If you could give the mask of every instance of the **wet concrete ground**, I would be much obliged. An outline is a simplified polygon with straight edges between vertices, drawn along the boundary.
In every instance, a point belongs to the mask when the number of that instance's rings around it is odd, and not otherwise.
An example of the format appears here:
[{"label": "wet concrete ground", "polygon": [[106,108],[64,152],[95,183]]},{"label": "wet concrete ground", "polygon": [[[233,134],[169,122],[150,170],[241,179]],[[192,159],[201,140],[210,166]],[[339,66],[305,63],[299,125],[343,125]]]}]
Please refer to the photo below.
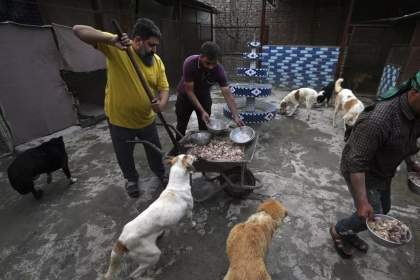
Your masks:
[{"label": "wet concrete ground", "polygon": [[[328,233],[328,227],[338,219],[350,214],[353,208],[349,193],[339,172],[339,160],[343,143],[343,130],[341,124],[332,129],[332,107],[314,109],[310,121],[306,122],[305,110],[300,109],[295,117],[278,116],[271,123],[258,126],[259,140],[254,158],[249,167],[255,176],[261,179],[264,187],[244,200],[231,198],[222,191],[217,192],[209,200],[194,203],[194,218],[198,225],[194,230],[186,220],[164,237],[159,244],[163,253],[157,267],[149,273],[149,278],[158,280],[188,279],[207,280],[222,279],[228,266],[225,250],[226,238],[233,225],[246,219],[256,208],[264,197],[275,195],[289,208],[289,216],[274,236],[266,261],[273,279],[339,279],[343,280],[358,279],[405,280],[420,279],[420,197],[410,192],[406,184],[406,173],[404,165],[393,180],[392,197],[393,205],[390,214],[407,223],[416,234],[414,241],[403,247],[392,249],[383,247],[373,242],[366,233],[361,234],[371,247],[367,254],[357,254],[350,260],[342,260],[336,253]],[[11,159],[3,159],[0,163],[0,279],[96,279],[98,275],[106,270],[111,247],[118,237],[125,223],[134,218],[151,203],[158,182],[148,169],[141,146],[136,147],[135,153],[141,178],[142,195],[137,201],[128,197],[123,188],[124,182],[114,155],[106,123],[100,123],[93,127],[82,129],[70,129],[63,132],[70,160],[71,171],[79,182],[69,187],[61,171],[53,173],[54,182],[47,186],[45,176],[41,176],[35,183],[46,192],[42,201],[35,201],[31,195],[21,196],[14,192],[9,185],[5,171]],[[120,279],[126,279],[136,265],[131,259],[125,257]],[[195,194],[202,197],[207,195],[206,191],[221,189],[216,186],[193,184]],[[212,109],[215,115],[221,115],[221,100],[216,98]],[[171,146],[164,130],[159,131],[166,152]],[[173,105],[164,113],[170,123],[175,123]],[[284,92],[277,92],[266,101],[278,104]]]}]

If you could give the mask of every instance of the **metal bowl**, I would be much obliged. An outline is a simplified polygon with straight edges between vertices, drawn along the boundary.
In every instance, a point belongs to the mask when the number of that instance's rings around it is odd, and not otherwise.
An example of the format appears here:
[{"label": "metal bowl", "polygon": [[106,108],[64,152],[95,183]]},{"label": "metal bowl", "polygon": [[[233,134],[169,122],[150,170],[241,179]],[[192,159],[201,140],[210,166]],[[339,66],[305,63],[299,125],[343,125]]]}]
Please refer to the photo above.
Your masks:
[{"label": "metal bowl", "polygon": [[192,143],[198,145],[206,145],[210,142],[212,135],[212,134],[206,131],[199,131],[201,132],[197,132],[190,135],[189,138]]},{"label": "metal bowl", "polygon": [[411,191],[415,193],[420,195],[420,175],[416,172],[408,172],[408,186]]},{"label": "metal bowl", "polygon": [[243,127],[238,127],[234,129],[230,132],[230,140],[235,143],[238,144],[244,144],[248,143],[254,139],[255,137],[255,133],[254,129],[248,126],[241,126]]},{"label": "metal bowl", "polygon": [[207,125],[208,130],[212,133],[215,134],[222,134],[222,133],[227,131],[228,127],[226,123],[223,120],[219,119],[211,118],[208,124]]},{"label": "metal bowl", "polygon": [[[409,239],[404,242],[399,243],[391,241],[389,241],[376,234],[376,232],[369,227],[368,220],[366,220],[366,225],[369,233],[372,239],[377,243],[383,246],[393,248],[402,246],[410,242],[412,238],[412,233],[410,229],[409,230],[408,234],[408,238]],[[379,214],[375,214],[375,218],[397,220],[399,220],[395,218],[387,215]]]}]

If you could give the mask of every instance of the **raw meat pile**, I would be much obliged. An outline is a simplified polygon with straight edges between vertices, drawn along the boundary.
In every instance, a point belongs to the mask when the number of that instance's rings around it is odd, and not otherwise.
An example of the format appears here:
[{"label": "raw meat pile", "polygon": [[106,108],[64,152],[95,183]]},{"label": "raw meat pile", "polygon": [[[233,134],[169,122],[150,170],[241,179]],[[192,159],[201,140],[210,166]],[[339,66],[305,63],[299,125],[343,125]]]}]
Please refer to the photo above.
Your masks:
[{"label": "raw meat pile", "polygon": [[409,229],[406,225],[402,223],[397,220],[388,219],[384,218],[375,218],[375,221],[368,221],[369,228],[373,231],[379,236],[386,240],[398,243],[406,243],[409,239]]},{"label": "raw meat pile", "polygon": [[187,153],[208,160],[236,161],[244,160],[244,147],[234,144],[228,140],[223,140],[215,138],[211,140],[209,144],[202,146],[194,145],[189,149]]}]

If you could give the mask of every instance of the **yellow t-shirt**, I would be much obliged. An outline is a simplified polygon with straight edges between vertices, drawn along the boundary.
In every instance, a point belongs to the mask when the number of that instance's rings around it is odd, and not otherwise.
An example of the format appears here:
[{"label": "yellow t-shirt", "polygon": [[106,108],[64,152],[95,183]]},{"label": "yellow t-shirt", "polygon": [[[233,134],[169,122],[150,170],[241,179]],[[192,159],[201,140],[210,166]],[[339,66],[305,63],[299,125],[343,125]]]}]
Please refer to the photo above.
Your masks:
[{"label": "yellow t-shirt", "polygon": [[[107,83],[105,93],[105,113],[111,124],[127,128],[136,129],[145,127],[151,124],[155,118],[155,114],[151,108],[151,103],[144,89],[126,52],[109,45],[100,43],[95,47],[105,54],[107,67]],[[134,54],[134,58],[137,63],[154,95],[163,90],[169,90],[169,85],[166,77],[164,64],[158,55],[154,54],[154,62],[152,66],[145,66],[137,54]]]}]

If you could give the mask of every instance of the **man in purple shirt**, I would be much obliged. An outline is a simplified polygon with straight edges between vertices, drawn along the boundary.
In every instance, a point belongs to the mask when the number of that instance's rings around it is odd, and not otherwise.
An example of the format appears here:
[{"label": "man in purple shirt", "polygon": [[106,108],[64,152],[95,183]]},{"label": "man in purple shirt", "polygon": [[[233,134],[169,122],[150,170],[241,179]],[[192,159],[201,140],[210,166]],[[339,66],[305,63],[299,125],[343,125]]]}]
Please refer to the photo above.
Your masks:
[{"label": "man in purple shirt", "polygon": [[210,89],[214,84],[218,83],[235,122],[239,127],[244,125],[239,116],[237,108],[233,97],[228,86],[227,79],[223,66],[217,62],[220,55],[220,50],[217,44],[213,42],[206,42],[201,46],[200,55],[193,55],[186,58],[183,65],[183,74],[177,88],[178,95],[176,103],[177,128],[184,136],[192,112],[195,111],[197,115],[199,127],[200,130],[207,130],[206,122],[207,124],[210,118],[212,102],[210,93]]}]

